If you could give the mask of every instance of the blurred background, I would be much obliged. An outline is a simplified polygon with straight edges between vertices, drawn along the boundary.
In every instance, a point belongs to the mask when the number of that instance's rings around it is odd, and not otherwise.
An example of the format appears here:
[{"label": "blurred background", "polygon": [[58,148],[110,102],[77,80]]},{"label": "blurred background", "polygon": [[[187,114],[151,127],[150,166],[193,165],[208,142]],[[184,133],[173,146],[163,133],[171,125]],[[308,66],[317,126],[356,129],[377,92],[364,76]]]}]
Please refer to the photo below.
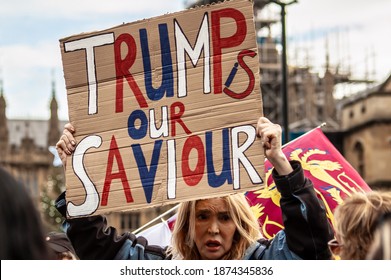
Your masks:
[{"label": "blurred background", "polygon": [[[330,140],[367,182],[373,188],[391,188],[391,174],[387,165],[391,160],[391,57],[389,53],[391,40],[388,29],[391,24],[391,1],[385,0],[310,0],[284,1],[254,0],[254,14],[260,63],[261,89],[265,116],[283,126],[286,139],[290,140],[325,122],[323,130]],[[56,161],[53,147],[61,135],[63,125],[68,121],[67,99],[61,59],[59,40],[67,36],[109,28],[121,24],[212,3],[218,1],[164,0],[127,1],[120,0],[104,1],[89,0],[79,1],[16,0],[11,1],[1,0],[0,5],[0,164],[25,184],[36,200],[49,229],[58,229],[62,220],[53,207],[54,200],[64,188],[63,168]],[[110,214],[110,223],[122,231],[135,230],[172,206],[125,213]]]}]

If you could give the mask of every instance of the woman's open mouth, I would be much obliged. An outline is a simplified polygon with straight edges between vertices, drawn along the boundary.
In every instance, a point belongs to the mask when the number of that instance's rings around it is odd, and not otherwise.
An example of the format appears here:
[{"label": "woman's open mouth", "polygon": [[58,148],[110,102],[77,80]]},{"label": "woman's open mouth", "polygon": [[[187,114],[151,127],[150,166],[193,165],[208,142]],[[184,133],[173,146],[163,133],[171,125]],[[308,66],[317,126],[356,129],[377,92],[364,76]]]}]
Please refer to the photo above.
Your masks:
[{"label": "woman's open mouth", "polygon": [[220,248],[221,244],[219,241],[214,240],[210,240],[206,242],[206,247],[210,250],[216,250]]}]

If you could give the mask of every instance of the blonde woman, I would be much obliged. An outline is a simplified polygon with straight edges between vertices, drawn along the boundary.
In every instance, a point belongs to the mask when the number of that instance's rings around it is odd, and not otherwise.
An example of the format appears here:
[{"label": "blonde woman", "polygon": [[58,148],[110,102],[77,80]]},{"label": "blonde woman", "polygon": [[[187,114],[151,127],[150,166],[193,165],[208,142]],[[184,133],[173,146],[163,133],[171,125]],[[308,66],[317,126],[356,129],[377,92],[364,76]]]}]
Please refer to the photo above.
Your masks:
[{"label": "blonde woman", "polygon": [[[247,249],[252,245],[257,243],[261,236],[258,222],[251,210],[247,201],[243,194],[232,195],[213,199],[183,202],[179,208],[176,223],[173,234],[173,246],[169,251],[174,258],[193,259],[242,259]],[[220,220],[219,225],[214,223],[213,219]]]},{"label": "blonde woman", "polygon": [[378,219],[386,213],[391,212],[391,192],[381,191],[372,191],[367,193],[357,193],[346,199],[343,204],[339,205],[336,209],[334,214],[335,224],[335,239],[329,242],[329,246],[334,255],[345,260],[365,260],[374,238],[374,233]]},{"label": "blonde woman", "polygon": [[[267,118],[261,117],[258,122],[257,129],[257,134],[264,148],[265,155],[274,166],[272,174],[277,188],[281,194],[281,209],[283,213],[285,229],[280,231],[271,241],[262,238],[258,222],[247,202],[244,194],[236,194],[223,197],[196,200],[181,203],[174,228],[171,247],[150,246],[145,238],[128,233],[118,236],[114,228],[107,226],[106,219],[102,216],[97,216],[67,220],[67,233],[80,259],[150,259],[154,260],[169,259],[202,260],[246,259],[329,259],[331,255],[327,246],[327,241],[331,239],[333,234],[328,222],[323,204],[317,197],[311,181],[304,177],[303,169],[298,161],[288,161],[281,149],[281,127],[270,122]],[[68,124],[57,146],[59,154],[65,164],[66,157],[74,150],[73,128]],[[66,204],[63,194],[57,201],[57,208],[64,216],[66,211]]]}]

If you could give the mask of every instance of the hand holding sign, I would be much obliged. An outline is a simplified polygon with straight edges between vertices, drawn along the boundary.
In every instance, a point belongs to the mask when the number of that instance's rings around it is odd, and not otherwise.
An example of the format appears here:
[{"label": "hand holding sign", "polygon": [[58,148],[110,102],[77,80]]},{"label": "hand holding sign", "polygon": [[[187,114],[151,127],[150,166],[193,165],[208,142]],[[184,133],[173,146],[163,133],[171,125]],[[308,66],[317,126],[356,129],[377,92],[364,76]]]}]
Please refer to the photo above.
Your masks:
[{"label": "hand holding sign", "polygon": [[68,123],[64,125],[64,127],[63,134],[59,140],[56,144],[56,146],[57,152],[62,162],[62,164],[64,168],[65,171],[66,169],[67,155],[71,155],[72,153],[75,149],[76,143],[73,133],[75,133],[75,130],[72,124]]}]

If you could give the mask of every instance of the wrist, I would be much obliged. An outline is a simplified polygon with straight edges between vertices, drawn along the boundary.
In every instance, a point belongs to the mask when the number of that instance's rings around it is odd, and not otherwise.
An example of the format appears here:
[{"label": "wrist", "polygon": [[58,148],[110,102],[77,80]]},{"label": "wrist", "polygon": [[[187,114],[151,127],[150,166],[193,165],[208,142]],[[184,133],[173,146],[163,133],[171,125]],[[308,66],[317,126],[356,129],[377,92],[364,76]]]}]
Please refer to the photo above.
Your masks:
[{"label": "wrist", "polygon": [[280,176],[288,175],[289,174],[293,172],[293,169],[289,161],[283,153],[280,153],[280,154],[269,159],[270,163],[272,164],[274,168]]}]

